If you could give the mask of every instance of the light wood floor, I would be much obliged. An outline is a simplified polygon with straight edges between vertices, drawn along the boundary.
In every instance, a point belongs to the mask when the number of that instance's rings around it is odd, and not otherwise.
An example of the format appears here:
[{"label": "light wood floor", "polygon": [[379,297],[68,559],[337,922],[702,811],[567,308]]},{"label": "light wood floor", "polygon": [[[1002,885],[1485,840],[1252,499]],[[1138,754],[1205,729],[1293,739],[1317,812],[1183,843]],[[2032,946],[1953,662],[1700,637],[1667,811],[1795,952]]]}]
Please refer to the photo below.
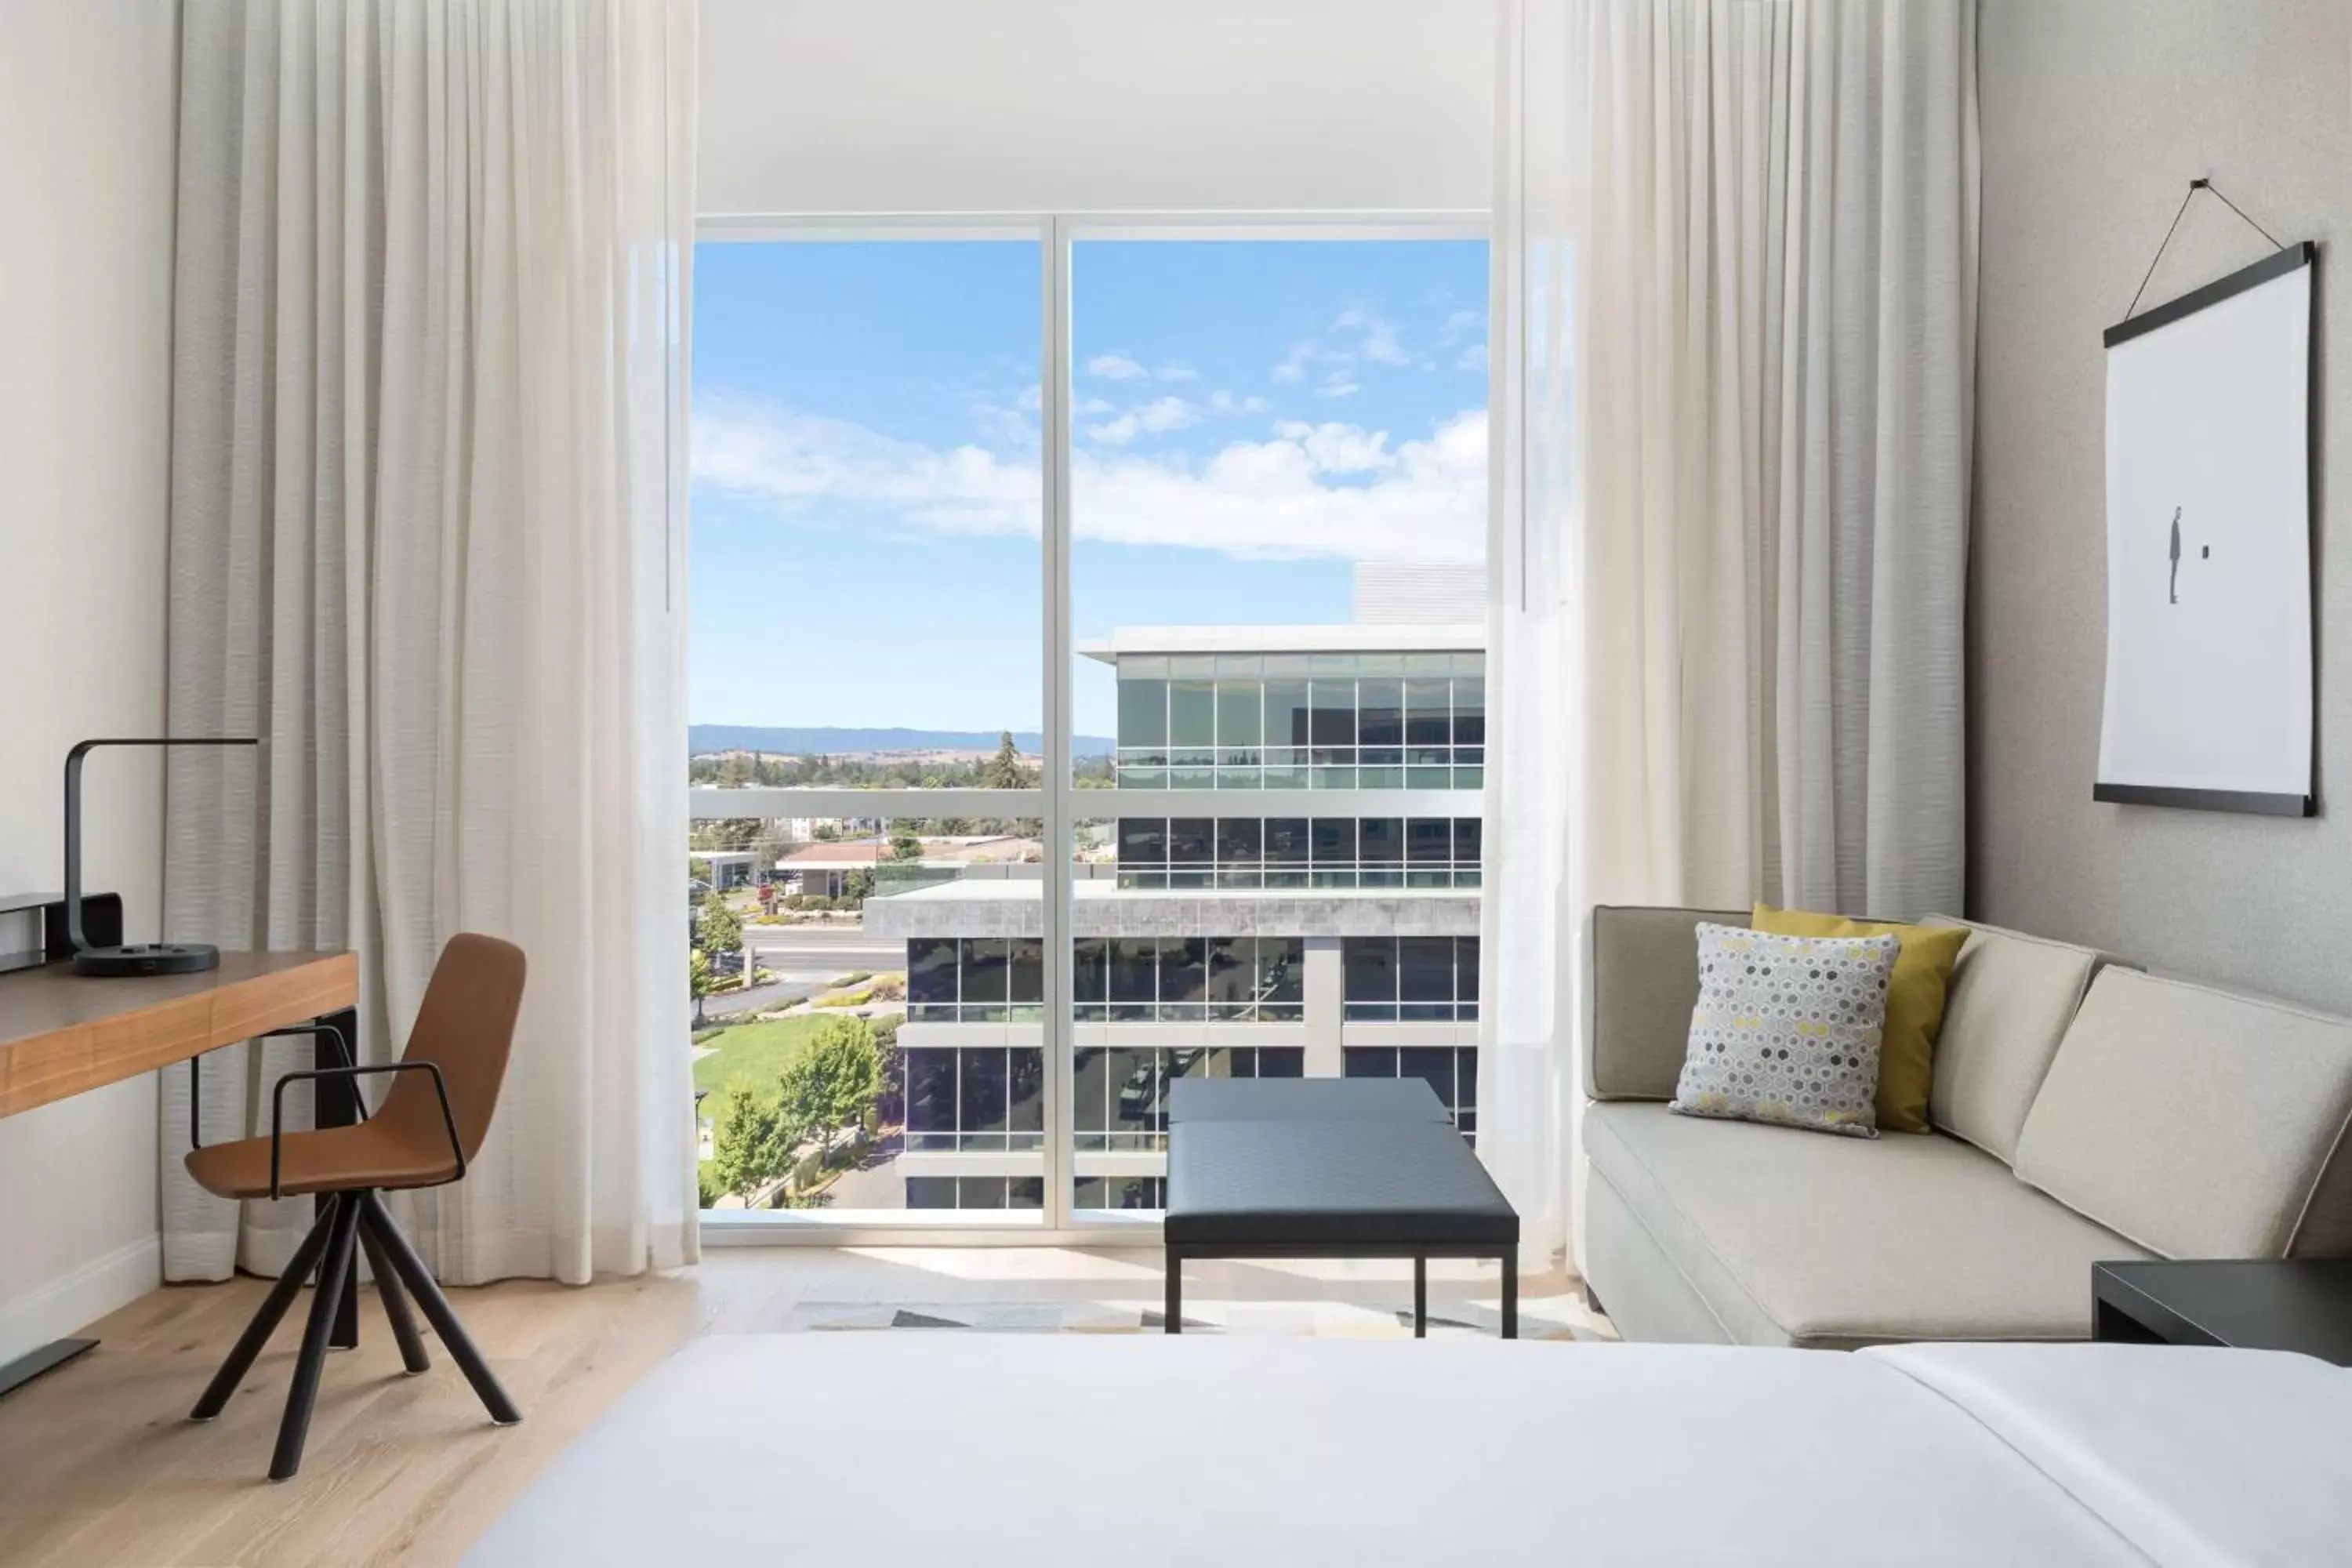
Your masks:
[{"label": "light wood floor", "polygon": [[[432,1372],[405,1378],[370,1289],[362,1294],[362,1347],[330,1358],[300,1475],[275,1487],[265,1477],[305,1302],[299,1304],[221,1419],[200,1426],[184,1417],[266,1289],[261,1280],[163,1288],[94,1326],[100,1349],[0,1401],[0,1564],[436,1564],[453,1563],[543,1466],[618,1395],[691,1335],[776,1329],[800,1302],[927,1302],[1156,1298],[1160,1258],[1153,1250],[730,1248],[675,1277],[599,1283],[582,1289],[526,1282],[451,1292],[452,1302],[527,1417],[522,1426],[495,1430],[436,1341]],[[1188,1299],[1337,1300],[1390,1307],[1410,1306],[1409,1266],[1340,1262],[1238,1263],[1188,1265]],[[1430,1303],[1493,1299],[1492,1268],[1433,1263]],[[1523,1300],[1580,1293],[1574,1280],[1557,1273],[1523,1280]]]}]

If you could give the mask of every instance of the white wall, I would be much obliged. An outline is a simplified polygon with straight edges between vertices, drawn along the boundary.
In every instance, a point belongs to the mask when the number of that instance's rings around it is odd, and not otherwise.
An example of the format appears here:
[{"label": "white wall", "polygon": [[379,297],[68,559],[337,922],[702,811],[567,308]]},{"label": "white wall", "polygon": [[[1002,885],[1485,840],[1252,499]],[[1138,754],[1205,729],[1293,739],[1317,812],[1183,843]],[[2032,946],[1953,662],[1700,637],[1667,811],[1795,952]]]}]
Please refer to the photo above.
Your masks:
[{"label": "white wall", "polygon": [[[154,732],[163,721],[167,423],[175,56],[174,0],[6,0],[0,7],[0,892],[56,889],[60,876],[60,764],[72,742],[96,734]],[[150,1077],[0,1121],[0,1360],[79,1327],[159,1284],[154,1081]],[[110,757],[91,763],[86,825],[92,886],[125,895],[133,940],[156,934],[161,784],[154,763]]]},{"label": "white wall", "polygon": [[[2352,289],[2339,272],[2352,235],[2352,5],[2337,0],[1985,0],[1979,37],[1983,204],[1975,518],[1970,574],[1970,912],[1988,921],[2107,948],[2145,963],[2352,1011],[2352,968],[2344,958],[2352,860]],[[2204,175],[2281,239],[2320,241],[2316,529],[2320,816],[2298,820],[2094,803],[2091,793],[2100,731],[2105,612],[2103,329],[2121,318],[2192,177]],[[2200,196],[2186,216],[2148,289],[2147,303],[2173,297],[2261,258],[2269,247],[2218,201]]]},{"label": "white wall", "polygon": [[1256,209],[1485,209],[1492,160],[1493,7],[1488,0],[702,0],[698,206],[704,214]]}]

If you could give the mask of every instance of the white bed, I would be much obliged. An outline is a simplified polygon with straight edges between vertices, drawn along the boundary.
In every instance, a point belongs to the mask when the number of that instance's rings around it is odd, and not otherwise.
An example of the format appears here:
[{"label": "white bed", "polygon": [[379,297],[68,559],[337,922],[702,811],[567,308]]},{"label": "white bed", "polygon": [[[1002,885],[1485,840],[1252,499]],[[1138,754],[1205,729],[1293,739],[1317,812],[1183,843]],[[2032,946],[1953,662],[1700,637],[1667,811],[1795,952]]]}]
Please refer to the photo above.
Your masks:
[{"label": "white bed", "polygon": [[467,1559],[474,1564],[728,1563],[1225,1564],[1844,1563],[2293,1565],[2352,1564],[2352,1372],[2284,1353],[2097,1345],[1912,1345],[1855,1353],[1708,1347],[940,1332],[716,1336],[694,1342],[634,1390],[541,1476]]}]

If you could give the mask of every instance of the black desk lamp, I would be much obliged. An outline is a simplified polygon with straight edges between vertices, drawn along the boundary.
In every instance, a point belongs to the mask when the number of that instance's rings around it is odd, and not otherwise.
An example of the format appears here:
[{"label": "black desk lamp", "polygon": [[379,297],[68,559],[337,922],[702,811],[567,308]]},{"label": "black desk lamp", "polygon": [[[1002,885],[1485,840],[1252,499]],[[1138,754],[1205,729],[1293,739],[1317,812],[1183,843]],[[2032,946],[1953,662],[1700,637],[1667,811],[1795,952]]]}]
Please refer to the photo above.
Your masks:
[{"label": "black desk lamp", "polygon": [[90,739],[76,744],[65,762],[64,878],[66,916],[75,973],[87,975],[119,976],[195,973],[217,968],[220,959],[219,949],[212,944],[163,942],[99,946],[87,942],[82,924],[80,777],[86,753],[100,746],[172,747],[176,746],[259,746],[258,738],[136,739]]}]

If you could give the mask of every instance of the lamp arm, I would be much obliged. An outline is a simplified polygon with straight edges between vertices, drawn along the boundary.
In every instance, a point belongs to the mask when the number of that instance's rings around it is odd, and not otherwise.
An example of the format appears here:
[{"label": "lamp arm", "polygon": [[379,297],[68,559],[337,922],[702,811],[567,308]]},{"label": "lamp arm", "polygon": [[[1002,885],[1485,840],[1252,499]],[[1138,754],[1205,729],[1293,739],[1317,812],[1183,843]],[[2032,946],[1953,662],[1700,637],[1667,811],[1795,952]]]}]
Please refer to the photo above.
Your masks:
[{"label": "lamp arm", "polygon": [[85,759],[89,752],[99,747],[260,746],[264,743],[260,737],[200,737],[196,738],[95,738],[79,742],[68,752],[64,769],[64,894],[68,941],[77,952],[90,948],[83,931],[81,888],[81,776]]}]

